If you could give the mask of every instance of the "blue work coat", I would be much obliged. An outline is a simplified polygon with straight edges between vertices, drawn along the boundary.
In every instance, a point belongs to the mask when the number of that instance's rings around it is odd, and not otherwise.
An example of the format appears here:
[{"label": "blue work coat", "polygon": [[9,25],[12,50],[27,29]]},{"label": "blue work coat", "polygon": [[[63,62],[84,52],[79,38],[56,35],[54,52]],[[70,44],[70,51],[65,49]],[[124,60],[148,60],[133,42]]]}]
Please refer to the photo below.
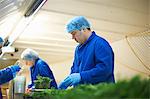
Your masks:
[{"label": "blue work coat", "polygon": [[50,89],[52,87],[57,89],[57,85],[55,79],[51,70],[47,63],[42,60],[40,58],[35,61],[35,65],[31,67],[30,66],[31,80],[31,84],[27,86],[29,87],[27,88],[31,88],[34,84],[34,80],[36,80],[38,75],[44,77],[48,77],[53,80],[52,81],[50,84]]},{"label": "blue work coat", "polygon": [[14,78],[13,75],[12,70],[10,68],[7,68],[0,70],[0,85],[4,84],[4,83],[8,82]]},{"label": "blue work coat", "polygon": [[[8,82],[14,78],[13,75],[13,74],[10,68],[7,68],[0,70],[0,85],[4,84],[4,83]],[[2,95],[1,88],[0,89],[0,99],[2,99]]]},{"label": "blue work coat", "polygon": [[114,83],[115,82],[114,75],[114,54],[112,49],[108,42],[104,39],[95,34],[94,30],[89,38],[84,44],[80,44],[76,47],[74,59],[73,66],[71,68],[71,74],[74,73],[80,73],[81,77],[80,85],[81,84],[95,84],[103,82],[110,83],[110,82]]},{"label": "blue work coat", "polygon": [[2,97],[1,86],[0,88],[0,99],[4,98]]}]

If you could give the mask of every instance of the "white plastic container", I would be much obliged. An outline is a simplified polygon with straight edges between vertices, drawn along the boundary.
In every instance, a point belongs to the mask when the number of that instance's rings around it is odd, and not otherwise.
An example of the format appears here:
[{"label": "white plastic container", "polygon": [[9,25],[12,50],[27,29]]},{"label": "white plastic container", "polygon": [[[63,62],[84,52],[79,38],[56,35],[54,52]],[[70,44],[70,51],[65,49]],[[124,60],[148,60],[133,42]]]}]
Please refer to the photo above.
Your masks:
[{"label": "white plastic container", "polygon": [[26,79],[24,76],[16,76],[14,80],[14,93],[25,93],[25,89]]}]

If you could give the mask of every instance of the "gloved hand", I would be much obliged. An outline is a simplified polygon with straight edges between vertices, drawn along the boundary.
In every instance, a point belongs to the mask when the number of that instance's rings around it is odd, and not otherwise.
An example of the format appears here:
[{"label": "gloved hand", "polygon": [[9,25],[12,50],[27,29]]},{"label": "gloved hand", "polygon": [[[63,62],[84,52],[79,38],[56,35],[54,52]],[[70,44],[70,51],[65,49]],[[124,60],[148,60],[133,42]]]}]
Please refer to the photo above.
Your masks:
[{"label": "gloved hand", "polygon": [[81,79],[80,73],[74,73],[70,75],[63,81],[62,81],[58,88],[61,89],[65,89],[69,86],[75,85],[79,83]]},{"label": "gloved hand", "polygon": [[9,67],[11,70],[13,74],[13,77],[15,77],[17,72],[19,72],[21,68],[19,65],[14,65]]},{"label": "gloved hand", "polygon": [[21,68],[19,65],[12,65],[14,66],[10,66],[10,68],[14,74],[14,72],[19,72]]}]

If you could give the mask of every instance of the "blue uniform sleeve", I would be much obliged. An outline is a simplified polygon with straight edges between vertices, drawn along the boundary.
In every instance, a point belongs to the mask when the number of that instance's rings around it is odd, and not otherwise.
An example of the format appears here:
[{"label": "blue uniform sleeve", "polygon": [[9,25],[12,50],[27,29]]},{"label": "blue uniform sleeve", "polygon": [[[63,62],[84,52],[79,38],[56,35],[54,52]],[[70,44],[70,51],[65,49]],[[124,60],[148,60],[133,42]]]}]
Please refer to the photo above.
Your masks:
[{"label": "blue uniform sleeve", "polygon": [[10,68],[7,68],[0,70],[0,85],[5,83],[8,82],[13,79],[13,74]]},{"label": "blue uniform sleeve", "polygon": [[51,70],[47,64],[43,62],[41,62],[38,64],[40,76],[46,77],[50,77],[48,78],[52,79],[50,86],[51,85],[50,87],[53,87],[57,89],[57,85],[55,79]]},{"label": "blue uniform sleeve", "polygon": [[28,84],[28,88],[32,88],[34,85],[31,81],[31,84]]},{"label": "blue uniform sleeve", "polygon": [[91,69],[86,71],[82,71],[80,74],[81,76],[81,81],[83,81],[85,83],[92,83],[92,84],[100,82],[109,81],[107,80],[108,76],[110,76],[113,72],[113,60],[114,62],[113,58],[114,58],[113,52],[109,44],[105,41],[103,41],[97,40],[94,46],[93,44],[93,47],[95,47],[95,53],[94,51],[95,57],[95,61],[96,65]]},{"label": "blue uniform sleeve", "polygon": [[77,64],[76,60],[78,60],[77,52],[78,46],[77,46],[75,50],[75,52],[73,64],[71,67],[71,71],[70,74],[75,73],[75,71],[76,70],[77,73],[78,69],[77,71],[76,69],[78,68],[75,69],[75,64],[76,62]]},{"label": "blue uniform sleeve", "polygon": [[1,85],[0,87],[0,99],[4,98],[2,96]]},{"label": "blue uniform sleeve", "polygon": [[72,65],[70,74],[75,73],[74,70],[74,63],[73,61],[73,65]]}]

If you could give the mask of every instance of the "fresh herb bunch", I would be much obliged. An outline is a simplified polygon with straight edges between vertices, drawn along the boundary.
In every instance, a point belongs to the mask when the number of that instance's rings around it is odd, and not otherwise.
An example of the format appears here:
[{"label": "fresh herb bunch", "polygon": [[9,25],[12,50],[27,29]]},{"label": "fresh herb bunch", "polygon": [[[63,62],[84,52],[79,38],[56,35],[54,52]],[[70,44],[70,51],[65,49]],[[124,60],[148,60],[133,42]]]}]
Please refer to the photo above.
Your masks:
[{"label": "fresh herb bunch", "polygon": [[103,83],[95,85],[82,85],[78,86],[75,88],[68,90],[67,89],[67,93],[59,95],[55,95],[52,99],[89,99],[99,99],[103,98],[112,99],[112,98],[114,99],[131,98],[140,98],[150,99],[150,79],[139,79],[141,78],[137,76],[128,81],[127,80],[123,80],[119,81],[115,84],[109,83],[111,84]]},{"label": "fresh herb bunch", "polygon": [[43,77],[38,75],[37,78],[37,80],[34,80],[35,89],[48,89],[50,87],[50,83],[52,80],[48,77]]},{"label": "fresh herb bunch", "polygon": [[28,99],[99,99],[103,98],[110,99],[114,99],[131,98],[139,98],[150,99],[150,79],[141,79],[141,78],[137,76],[129,80],[123,80],[119,81],[116,83],[115,84],[111,83],[107,84],[108,83],[102,83],[95,85],[90,85],[92,84],[86,85],[80,85],[74,88],[66,90],[62,90],[52,89],[48,90],[48,89],[42,92],[35,92],[29,95],[33,98],[25,98]]}]

